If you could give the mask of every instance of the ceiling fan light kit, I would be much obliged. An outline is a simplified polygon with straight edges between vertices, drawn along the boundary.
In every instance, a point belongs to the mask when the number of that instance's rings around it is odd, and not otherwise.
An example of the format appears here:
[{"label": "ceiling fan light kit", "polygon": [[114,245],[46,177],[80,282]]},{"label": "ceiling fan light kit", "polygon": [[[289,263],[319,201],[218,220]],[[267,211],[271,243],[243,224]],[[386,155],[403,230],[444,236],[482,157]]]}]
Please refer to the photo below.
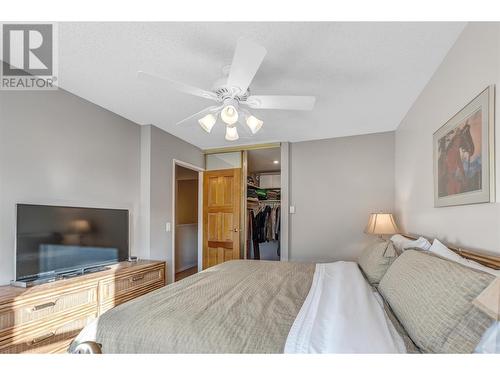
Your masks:
[{"label": "ceiling fan light kit", "polygon": [[246,121],[247,125],[252,133],[252,134],[256,134],[262,127],[263,125],[263,121],[259,119],[252,115],[251,115],[247,117]]},{"label": "ceiling fan light kit", "polygon": [[236,126],[241,114],[245,116],[246,124],[252,134],[256,134],[263,126],[263,121],[250,114],[242,105],[255,109],[306,110],[312,110],[315,103],[315,97],[311,96],[250,95],[249,87],[267,52],[265,48],[245,38],[239,38],[231,66],[226,71],[227,77],[217,81],[216,87],[209,91],[186,84],[140,71],[138,73],[138,78],[157,85],[159,80],[174,89],[181,92],[211,100],[216,101],[219,106],[211,106],[176,123],[181,124],[198,117],[199,126],[209,134],[216,124],[219,113],[221,119],[226,125],[226,132],[225,139],[232,142],[240,138]]},{"label": "ceiling fan light kit", "polygon": [[227,127],[226,125],[226,132],[225,139],[228,141],[234,141],[239,139],[238,131],[237,130],[236,126],[232,126],[228,125]]},{"label": "ceiling fan light kit", "polygon": [[217,119],[216,115],[210,113],[198,120],[199,124],[202,128],[204,130],[208,133],[210,133],[212,129],[215,124]]},{"label": "ceiling fan light kit", "polygon": [[235,124],[238,120],[239,115],[238,114],[237,109],[232,105],[226,105],[221,112],[221,117],[222,121],[228,125],[232,125]]}]

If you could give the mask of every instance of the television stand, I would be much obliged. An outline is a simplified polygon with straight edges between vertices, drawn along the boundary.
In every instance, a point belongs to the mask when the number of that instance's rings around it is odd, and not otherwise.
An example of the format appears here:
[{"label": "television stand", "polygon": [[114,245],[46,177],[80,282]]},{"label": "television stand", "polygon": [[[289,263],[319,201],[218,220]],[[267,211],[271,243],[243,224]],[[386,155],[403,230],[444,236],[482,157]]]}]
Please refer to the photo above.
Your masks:
[{"label": "television stand", "polygon": [[166,264],[162,261],[141,260],[136,262],[122,262],[109,266],[101,272],[95,272],[95,267],[81,271],[78,277],[61,278],[52,282],[27,288],[8,286],[0,286],[0,353],[61,353],[66,351],[70,342],[86,325],[109,309],[164,286]]},{"label": "television stand", "polygon": [[20,280],[14,280],[9,283],[13,287],[26,288],[35,287],[33,286],[54,282],[60,279],[55,274],[50,276],[44,277],[31,278]]},{"label": "television stand", "polygon": [[109,270],[111,268],[108,266],[94,266],[96,267],[92,267],[78,270],[72,271],[65,273],[58,274],[58,279],[67,279],[93,273]]},{"label": "television stand", "polygon": [[87,268],[83,270],[83,274],[89,274],[102,271],[108,270],[111,268],[107,266],[95,266],[97,267],[93,267]]},{"label": "television stand", "polygon": [[51,283],[59,280],[63,280],[81,276],[98,272],[109,270],[111,268],[108,266],[96,266],[82,269],[65,272],[57,273],[58,274],[53,273],[45,276],[29,278],[20,280],[11,281],[9,285],[16,287],[27,288],[42,284]]}]

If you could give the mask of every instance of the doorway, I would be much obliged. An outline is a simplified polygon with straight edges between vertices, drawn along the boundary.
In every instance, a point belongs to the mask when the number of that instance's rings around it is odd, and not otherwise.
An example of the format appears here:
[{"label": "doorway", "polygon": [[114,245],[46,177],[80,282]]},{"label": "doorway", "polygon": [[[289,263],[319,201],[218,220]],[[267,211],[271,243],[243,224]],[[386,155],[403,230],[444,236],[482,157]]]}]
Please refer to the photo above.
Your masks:
[{"label": "doorway", "polygon": [[281,186],[281,147],[273,147],[246,151],[247,179],[246,200],[246,224],[245,259],[272,260],[278,261],[282,259],[281,248],[281,230],[282,224],[281,201],[282,197]]},{"label": "doorway", "polygon": [[[221,149],[206,153],[205,171],[203,175],[203,269],[231,259],[253,259],[281,261],[288,261],[289,234],[288,230],[289,184],[289,144],[285,142],[266,145],[249,146],[245,148]],[[266,222],[271,224],[266,237],[255,238],[257,231],[250,223],[250,214],[253,210],[254,219],[266,206],[270,215],[259,223],[262,229]],[[259,219],[265,218],[261,215]]]},{"label": "doorway", "polygon": [[174,171],[174,207],[175,213],[173,231],[173,259],[174,266],[173,275],[173,280],[177,281],[197,273],[201,267],[199,263],[199,239],[201,235],[200,218],[200,209],[201,191],[200,187],[202,175],[201,171],[190,166],[184,163],[174,162]]}]

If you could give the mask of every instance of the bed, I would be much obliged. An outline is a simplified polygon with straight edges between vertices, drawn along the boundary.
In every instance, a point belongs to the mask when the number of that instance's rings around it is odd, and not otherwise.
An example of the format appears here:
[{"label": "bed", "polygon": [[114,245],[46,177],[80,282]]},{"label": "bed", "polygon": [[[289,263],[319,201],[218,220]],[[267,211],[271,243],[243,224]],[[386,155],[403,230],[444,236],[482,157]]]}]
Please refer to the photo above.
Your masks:
[{"label": "bed", "polygon": [[[356,262],[337,262],[320,264],[245,260],[231,261],[216,266],[121,305],[105,313],[82,331],[70,346],[69,353],[84,352],[90,348],[90,352],[116,353],[391,353],[444,352],[471,352],[492,320],[470,308],[471,302],[491,281],[494,277],[418,251],[410,250],[403,253],[389,269],[380,287],[370,285]],[[428,276],[420,274],[421,267],[428,268],[435,287],[442,288],[444,302],[418,312],[423,316],[414,316],[413,311],[421,298],[434,298],[429,293]],[[457,278],[471,280],[471,287],[449,286]],[[427,340],[433,331],[446,338],[451,337],[450,342],[441,342],[439,337]],[[443,309],[455,313],[451,319],[441,317]],[[423,295],[411,295],[414,288],[418,288]],[[444,299],[444,295],[453,295],[452,299]],[[404,275],[414,275],[410,280]],[[473,325],[473,332],[466,331]]]}]

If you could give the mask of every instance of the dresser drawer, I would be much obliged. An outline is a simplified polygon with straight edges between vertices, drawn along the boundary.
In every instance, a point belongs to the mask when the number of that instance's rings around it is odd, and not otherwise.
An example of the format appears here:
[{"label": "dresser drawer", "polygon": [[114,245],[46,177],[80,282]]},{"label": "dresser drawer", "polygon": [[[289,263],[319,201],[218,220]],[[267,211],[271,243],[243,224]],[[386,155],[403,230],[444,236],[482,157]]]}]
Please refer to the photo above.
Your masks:
[{"label": "dresser drawer", "polygon": [[100,282],[100,300],[101,304],[107,304],[112,301],[131,294],[135,294],[134,292],[148,287],[148,286],[159,283],[164,285],[165,271],[164,267],[157,267],[155,268],[147,269],[139,271]]},{"label": "dresser drawer", "polygon": [[163,279],[154,283],[150,283],[139,288],[131,290],[131,292],[102,301],[99,307],[99,313],[100,315],[114,307],[133,299],[139,297],[148,293],[154,290],[165,286]]},{"label": "dresser drawer", "polygon": [[73,338],[77,336],[80,331],[88,324],[97,317],[97,309],[95,308],[74,317],[51,322],[44,327],[39,327],[35,329],[18,331],[15,338],[0,341],[0,353],[5,354],[28,353],[58,353],[65,351]]},{"label": "dresser drawer", "polygon": [[97,306],[97,285],[95,284],[88,287],[71,291],[66,293],[32,299],[20,304],[15,303],[6,305],[0,305],[0,340],[13,328],[19,329],[20,327],[43,320],[51,319],[58,314],[63,314],[76,309],[82,309],[91,306]]},{"label": "dresser drawer", "polygon": [[122,262],[110,266],[108,270],[46,284],[34,286],[26,289],[9,286],[0,286],[0,353],[60,353],[66,351],[70,343],[89,322],[103,312],[114,307],[165,285],[165,262],[142,260],[135,262]]}]

